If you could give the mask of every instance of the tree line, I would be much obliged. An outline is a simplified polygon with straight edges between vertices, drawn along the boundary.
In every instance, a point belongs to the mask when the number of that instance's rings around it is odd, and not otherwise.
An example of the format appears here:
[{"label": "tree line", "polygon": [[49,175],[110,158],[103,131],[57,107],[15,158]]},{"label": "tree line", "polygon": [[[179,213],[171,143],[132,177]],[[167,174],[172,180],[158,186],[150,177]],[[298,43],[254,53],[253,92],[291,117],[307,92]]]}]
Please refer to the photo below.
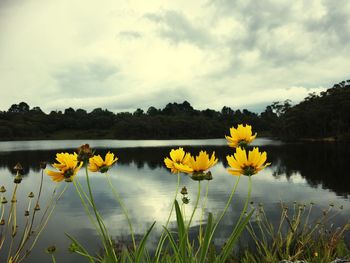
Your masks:
[{"label": "tree line", "polygon": [[114,113],[106,109],[97,108],[89,112],[83,109],[74,109],[70,107],[62,111],[51,111],[48,115],[37,106],[32,108],[25,102],[14,104],[6,111],[0,111],[0,140],[49,139],[145,139],[222,138],[224,134],[228,134],[230,127],[243,123],[253,125],[254,131],[287,140],[293,140],[303,138],[319,138],[330,137],[345,138],[350,136],[350,79],[339,83],[318,95],[314,93],[310,94],[300,103],[292,105],[290,99],[283,102],[274,102],[259,114],[246,109],[240,110],[225,106],[219,111],[210,109],[200,110],[194,109],[187,100],[182,103],[168,103],[162,110],[152,106],[145,111],[139,108],[133,112],[124,112]]}]

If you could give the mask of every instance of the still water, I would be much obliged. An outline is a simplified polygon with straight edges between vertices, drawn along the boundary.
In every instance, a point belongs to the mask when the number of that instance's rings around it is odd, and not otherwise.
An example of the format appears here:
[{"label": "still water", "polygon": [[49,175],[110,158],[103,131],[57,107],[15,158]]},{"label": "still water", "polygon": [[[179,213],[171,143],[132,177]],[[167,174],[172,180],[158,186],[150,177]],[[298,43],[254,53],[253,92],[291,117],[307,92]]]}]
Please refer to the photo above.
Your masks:
[{"label": "still water", "polygon": [[[12,190],[14,173],[11,168],[19,161],[24,169],[24,178],[18,189],[18,216],[20,221],[27,204],[27,196],[30,191],[37,192],[40,179],[40,170],[39,165],[40,161],[54,162],[56,152],[66,151],[71,152],[82,144],[88,143],[102,156],[109,150],[115,153],[119,159],[117,163],[109,172],[113,183],[127,207],[136,233],[142,235],[155,220],[157,222],[149,243],[150,248],[155,245],[159,234],[168,217],[178,178],[164,167],[163,160],[172,148],[181,146],[195,155],[203,148],[209,152],[215,151],[219,159],[218,164],[211,169],[214,179],[209,182],[209,191],[206,212],[220,213],[225,205],[237,177],[228,174],[225,156],[232,153],[232,149],[226,146],[226,141],[222,139],[211,140],[135,141],[101,140],[85,140],[0,142],[0,185],[4,185],[8,190],[6,196],[9,201]],[[348,172],[350,151],[350,145],[331,143],[313,143],[287,144],[267,139],[256,139],[254,144],[267,152],[270,166],[252,178],[253,184],[252,197],[253,205],[262,203],[271,221],[278,221],[281,202],[293,205],[294,201],[307,204],[315,202],[312,216],[316,220],[329,205],[333,205],[338,214],[333,220],[335,226],[350,219],[350,177]],[[72,235],[82,242],[91,252],[99,250],[98,238],[86,215],[74,188],[73,184],[69,184],[67,190],[57,205],[53,215],[31,255],[25,262],[50,262],[51,258],[44,251],[47,246],[54,245],[58,248],[56,255],[58,262],[85,262],[85,259],[67,252],[70,242],[65,233]],[[91,182],[96,203],[114,239],[128,244],[130,239],[126,220],[108,185],[103,174],[91,174]],[[215,243],[218,247],[223,243],[242,208],[247,195],[247,177],[242,177],[228,212],[216,234]],[[198,183],[183,175],[180,186],[186,186],[189,192],[190,203],[185,207],[188,215],[192,210],[197,192]],[[45,176],[43,194],[41,203],[46,203],[55,186],[48,176]],[[199,212],[194,223],[193,232],[198,228]],[[4,251],[0,251],[0,263],[6,256]],[[82,170],[78,175],[83,183],[84,174]],[[202,196],[205,192],[206,181],[202,187]],[[241,247],[245,246],[243,241]]]}]

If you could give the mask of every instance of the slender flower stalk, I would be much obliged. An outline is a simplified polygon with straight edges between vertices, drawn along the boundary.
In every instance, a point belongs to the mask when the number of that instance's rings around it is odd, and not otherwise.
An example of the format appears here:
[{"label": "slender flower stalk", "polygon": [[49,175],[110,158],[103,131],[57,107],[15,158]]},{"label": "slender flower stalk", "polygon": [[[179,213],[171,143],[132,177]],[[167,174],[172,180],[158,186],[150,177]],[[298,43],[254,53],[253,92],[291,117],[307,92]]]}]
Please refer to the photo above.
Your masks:
[{"label": "slender flower stalk", "polygon": [[194,208],[188,223],[187,228],[188,229],[189,229],[195,213],[198,206],[199,201],[201,192],[201,186],[200,182],[202,181],[198,181],[198,188],[196,200]]},{"label": "slender flower stalk", "polygon": [[[181,178],[180,173],[177,173],[177,183],[175,192],[174,197],[172,203],[171,209],[166,222],[164,229],[167,229],[174,209],[175,203],[175,201],[177,197],[181,180]],[[156,262],[159,262],[160,257],[162,249],[163,246],[166,239],[165,232],[163,230],[158,243],[155,254]]]},{"label": "slender flower stalk", "polygon": [[120,205],[126,217],[129,227],[131,234],[133,245],[134,251],[136,251],[136,244],[134,234],[134,232],[131,221],[129,217],[127,208],[126,208],[121,199],[119,196],[119,195],[112,183],[110,179],[109,173],[108,175],[106,172],[106,177],[110,187],[111,188],[114,195],[116,199]]},{"label": "slender flower stalk", "polygon": [[109,236],[108,235],[107,237],[108,233],[106,233],[105,228],[102,224],[102,219],[99,217],[93,196],[88,172],[88,168],[89,167],[85,166],[86,177],[88,189],[88,194],[89,192],[90,199],[94,213],[98,223],[99,227],[100,228],[105,242],[108,249],[106,250],[107,256],[111,256],[115,258],[116,260],[115,250],[114,252],[113,245]]},{"label": "slender flower stalk", "polygon": [[208,179],[206,187],[206,191],[204,200],[204,204],[202,206],[202,210],[200,219],[200,223],[199,238],[199,242],[201,246],[202,240],[202,224],[204,215],[207,202],[209,189],[209,182],[210,182]]}]

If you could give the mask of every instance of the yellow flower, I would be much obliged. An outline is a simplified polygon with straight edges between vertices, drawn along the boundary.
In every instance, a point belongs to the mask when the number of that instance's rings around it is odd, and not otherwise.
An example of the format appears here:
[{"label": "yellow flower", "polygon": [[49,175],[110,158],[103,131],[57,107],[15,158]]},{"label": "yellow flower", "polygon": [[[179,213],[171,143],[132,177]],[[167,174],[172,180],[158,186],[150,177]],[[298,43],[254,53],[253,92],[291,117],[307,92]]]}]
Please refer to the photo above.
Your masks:
[{"label": "yellow flower", "polygon": [[237,129],[233,127],[230,128],[230,133],[231,137],[229,136],[225,136],[225,137],[228,141],[228,145],[235,148],[240,146],[243,147],[247,146],[250,143],[256,138],[257,134],[252,135],[252,127],[249,125],[242,126],[244,125],[240,124],[239,124],[237,128]]},{"label": "yellow flower", "polygon": [[228,169],[228,172],[232,174],[233,175],[245,175],[250,176],[255,174],[264,169],[267,166],[271,164],[269,163],[265,164],[267,157],[266,152],[260,153],[258,148],[254,146],[254,149],[248,153],[248,157],[247,158],[246,150],[239,147],[238,147],[234,156],[228,156],[226,157],[229,165],[232,169]]},{"label": "yellow flower", "polygon": [[73,177],[74,177],[81,167],[83,163],[78,161],[77,159],[77,155],[76,153],[72,154],[66,153],[57,153],[56,156],[57,163],[51,165],[59,171],[56,171],[46,170],[46,173],[51,177],[53,181],[58,182],[64,180],[68,182],[72,181]]},{"label": "yellow flower", "polygon": [[194,173],[197,172],[201,172],[201,173],[207,170],[216,164],[218,160],[215,156],[215,152],[213,152],[211,157],[209,160],[209,155],[205,152],[207,151],[200,151],[199,155],[195,157],[191,157],[189,162],[189,166],[192,168]]},{"label": "yellow flower", "polygon": [[166,157],[164,160],[166,167],[170,169],[172,173],[183,172],[189,173],[193,171],[193,169],[189,166],[189,162],[192,156],[188,153],[184,153],[186,152],[181,147],[177,149],[172,149],[170,152],[170,158]]},{"label": "yellow flower", "polygon": [[104,173],[108,171],[108,170],[118,159],[116,156],[114,159],[114,154],[109,152],[105,155],[105,159],[104,161],[100,155],[94,156],[89,159],[89,170],[92,172],[98,172]]}]

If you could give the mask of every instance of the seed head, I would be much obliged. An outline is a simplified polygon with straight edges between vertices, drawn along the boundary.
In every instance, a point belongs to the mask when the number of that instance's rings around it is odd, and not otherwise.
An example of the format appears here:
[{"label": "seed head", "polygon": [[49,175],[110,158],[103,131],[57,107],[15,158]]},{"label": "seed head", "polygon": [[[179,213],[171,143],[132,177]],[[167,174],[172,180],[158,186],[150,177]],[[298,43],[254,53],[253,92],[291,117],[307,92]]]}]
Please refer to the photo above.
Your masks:
[{"label": "seed head", "polygon": [[2,204],[6,204],[8,202],[6,198],[3,196],[1,200],[1,202]]},{"label": "seed head", "polygon": [[22,165],[18,162],[13,168],[14,171],[18,172],[23,170],[23,169]]},{"label": "seed head", "polygon": [[187,188],[184,186],[181,190],[181,194],[183,195],[187,195],[188,193]]},{"label": "seed head", "polygon": [[34,209],[35,211],[39,211],[40,209],[39,203],[37,203]]}]

